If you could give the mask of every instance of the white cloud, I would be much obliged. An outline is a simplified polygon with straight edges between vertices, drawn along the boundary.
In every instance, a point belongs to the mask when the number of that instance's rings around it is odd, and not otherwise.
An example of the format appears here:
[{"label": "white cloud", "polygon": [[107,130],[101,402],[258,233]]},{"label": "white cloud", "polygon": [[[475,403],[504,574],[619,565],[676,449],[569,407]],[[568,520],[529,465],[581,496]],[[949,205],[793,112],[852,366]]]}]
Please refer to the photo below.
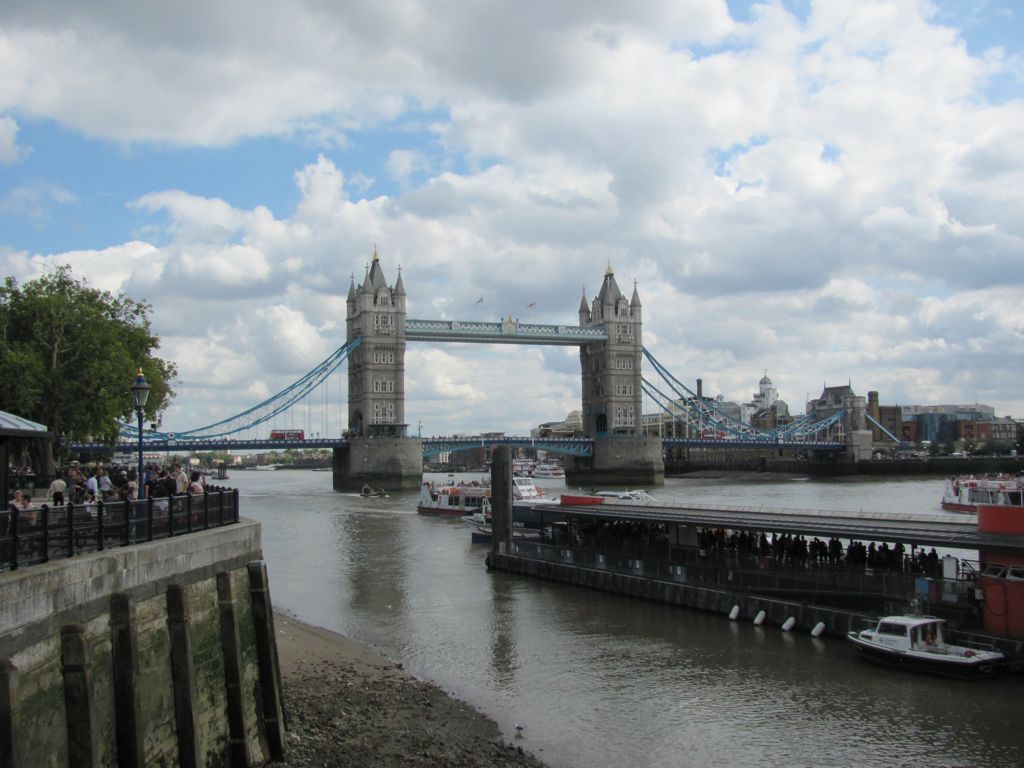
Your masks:
[{"label": "white cloud", "polygon": [[11,165],[22,158],[26,150],[18,145],[17,138],[19,127],[16,121],[11,117],[0,116],[0,166]]}]

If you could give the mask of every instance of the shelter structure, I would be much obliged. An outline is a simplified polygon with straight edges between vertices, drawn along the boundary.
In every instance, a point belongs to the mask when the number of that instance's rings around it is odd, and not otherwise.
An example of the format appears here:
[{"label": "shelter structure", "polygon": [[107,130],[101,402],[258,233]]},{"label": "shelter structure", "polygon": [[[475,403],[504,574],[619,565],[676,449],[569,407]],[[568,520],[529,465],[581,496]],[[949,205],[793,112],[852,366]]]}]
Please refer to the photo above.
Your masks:
[{"label": "shelter structure", "polygon": [[20,442],[29,439],[51,439],[54,435],[45,426],[8,412],[0,410],[0,466],[3,470],[0,474],[0,497],[3,501],[5,507],[13,491],[9,486],[9,472],[10,448]]}]

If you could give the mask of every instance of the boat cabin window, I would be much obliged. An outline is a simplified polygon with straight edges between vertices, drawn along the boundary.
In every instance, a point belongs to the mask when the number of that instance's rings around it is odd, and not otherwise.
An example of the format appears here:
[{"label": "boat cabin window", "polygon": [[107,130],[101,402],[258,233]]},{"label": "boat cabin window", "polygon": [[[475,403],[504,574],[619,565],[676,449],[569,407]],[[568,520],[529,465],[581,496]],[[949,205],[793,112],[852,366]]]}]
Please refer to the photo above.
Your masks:
[{"label": "boat cabin window", "polygon": [[892,635],[896,636],[905,637],[907,636],[907,630],[905,625],[891,622],[881,622],[878,627],[878,634]]},{"label": "boat cabin window", "polygon": [[1024,565],[1017,565],[1015,566],[1010,566],[1008,570],[1007,578],[1017,580],[1024,580]]},{"label": "boat cabin window", "polygon": [[1001,578],[1005,576],[1006,569],[1005,566],[997,564],[988,564],[984,570],[983,575],[995,578]]}]

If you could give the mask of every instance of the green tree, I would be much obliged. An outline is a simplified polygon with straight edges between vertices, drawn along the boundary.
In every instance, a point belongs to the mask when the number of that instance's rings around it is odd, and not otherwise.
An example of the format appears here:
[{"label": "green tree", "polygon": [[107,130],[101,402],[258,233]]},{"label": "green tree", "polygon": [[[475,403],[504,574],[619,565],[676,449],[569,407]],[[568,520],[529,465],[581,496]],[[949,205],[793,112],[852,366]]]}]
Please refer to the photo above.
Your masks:
[{"label": "green tree", "polygon": [[[155,420],[175,395],[170,386],[177,372],[174,364],[154,356],[160,340],[150,332],[149,305],[122,294],[114,296],[73,278],[70,267],[66,265],[21,286],[9,276],[0,289],[0,408],[40,423],[69,443],[87,438],[112,444],[118,439],[121,421],[135,421],[130,387],[140,367],[152,387],[146,407],[147,420]],[[54,466],[53,445],[49,442],[32,445],[34,470],[51,475]]]}]

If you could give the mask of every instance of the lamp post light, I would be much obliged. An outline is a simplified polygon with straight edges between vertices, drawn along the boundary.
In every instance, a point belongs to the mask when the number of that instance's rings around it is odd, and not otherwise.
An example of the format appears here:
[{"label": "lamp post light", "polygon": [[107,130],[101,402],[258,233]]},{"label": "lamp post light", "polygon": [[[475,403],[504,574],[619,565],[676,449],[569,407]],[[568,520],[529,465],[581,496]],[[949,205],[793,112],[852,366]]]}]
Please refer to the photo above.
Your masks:
[{"label": "lamp post light", "polygon": [[132,396],[138,419],[138,449],[137,498],[141,499],[144,495],[143,474],[143,452],[144,408],[148,399],[150,387],[140,366],[134,383],[131,388]]}]

